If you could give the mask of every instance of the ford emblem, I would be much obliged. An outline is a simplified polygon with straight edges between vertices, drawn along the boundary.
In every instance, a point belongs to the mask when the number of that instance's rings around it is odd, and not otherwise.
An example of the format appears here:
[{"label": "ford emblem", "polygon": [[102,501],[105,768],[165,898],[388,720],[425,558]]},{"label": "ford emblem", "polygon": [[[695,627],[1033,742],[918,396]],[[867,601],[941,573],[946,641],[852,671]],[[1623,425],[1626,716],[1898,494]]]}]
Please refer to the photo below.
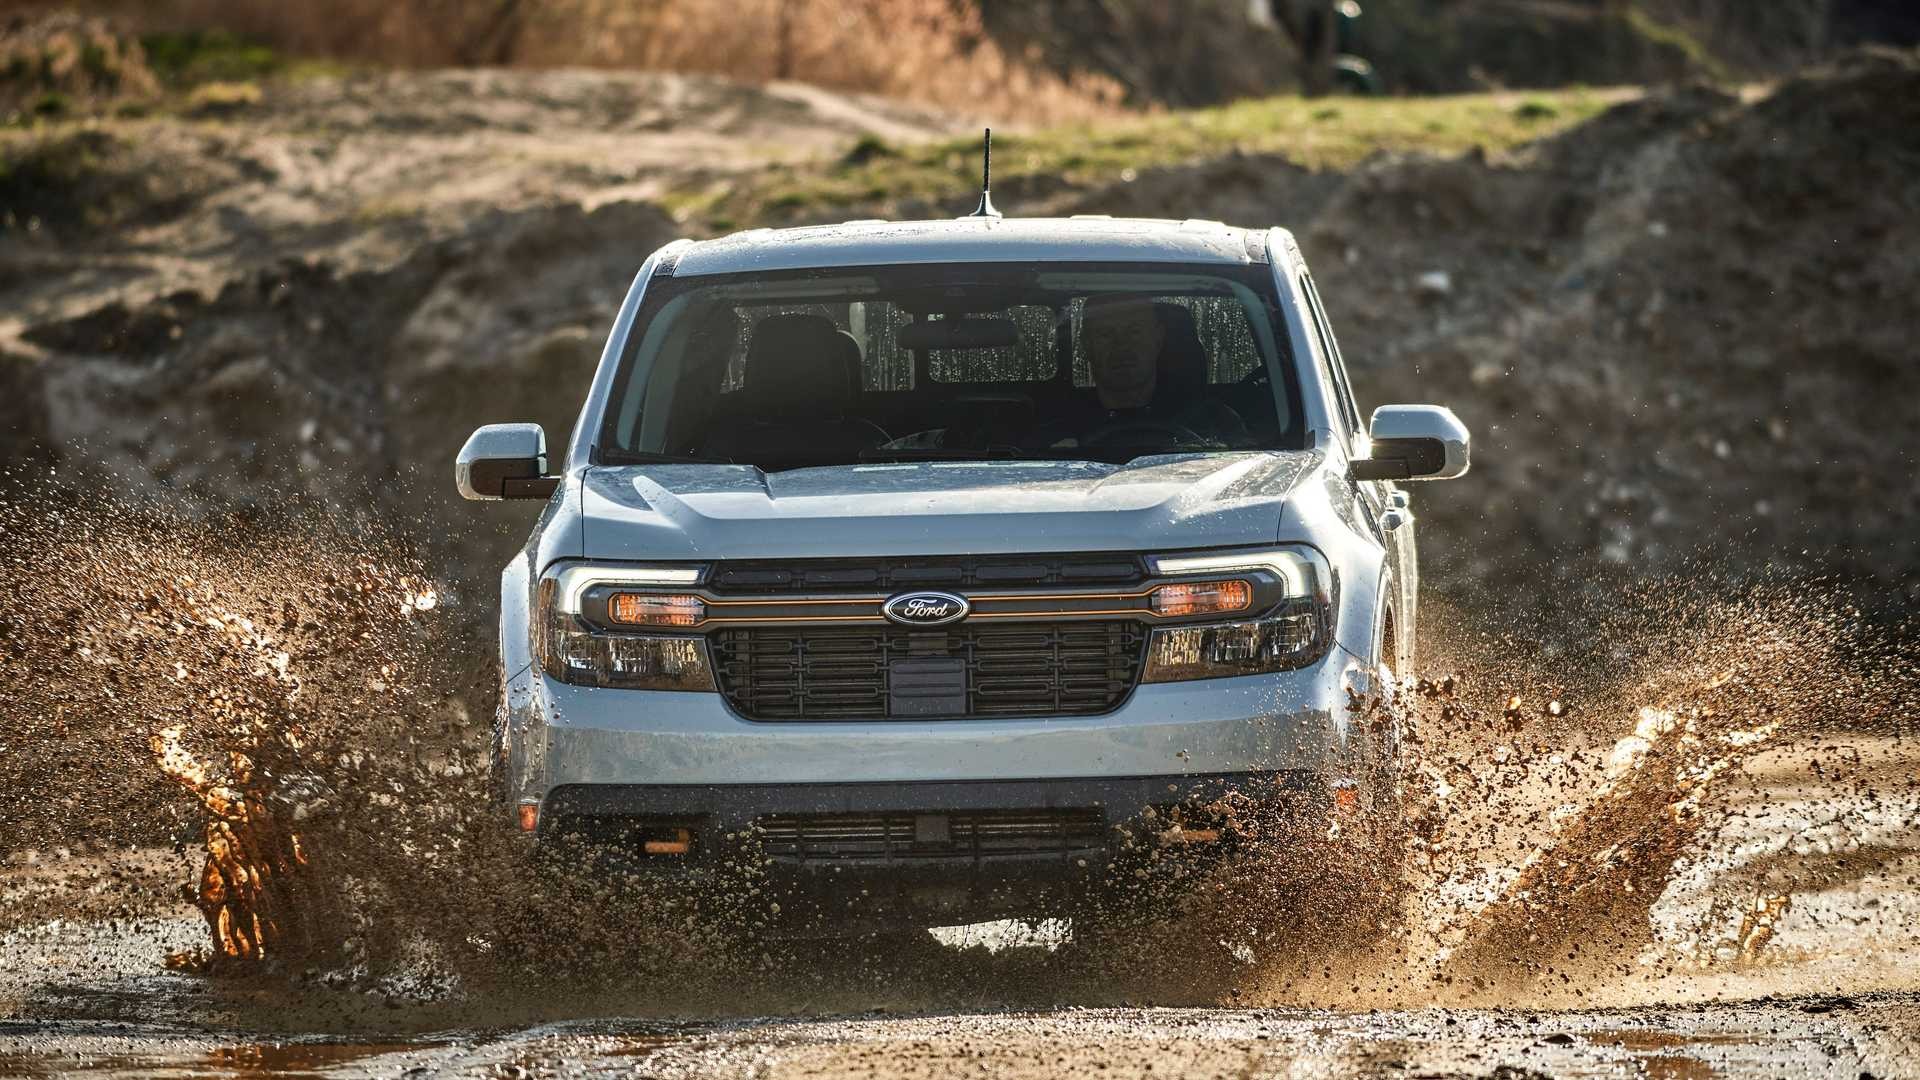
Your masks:
[{"label": "ford emblem", "polygon": [[913,592],[900,594],[888,599],[881,610],[889,620],[903,625],[923,627],[944,625],[964,618],[971,610],[966,598],[944,592]]}]

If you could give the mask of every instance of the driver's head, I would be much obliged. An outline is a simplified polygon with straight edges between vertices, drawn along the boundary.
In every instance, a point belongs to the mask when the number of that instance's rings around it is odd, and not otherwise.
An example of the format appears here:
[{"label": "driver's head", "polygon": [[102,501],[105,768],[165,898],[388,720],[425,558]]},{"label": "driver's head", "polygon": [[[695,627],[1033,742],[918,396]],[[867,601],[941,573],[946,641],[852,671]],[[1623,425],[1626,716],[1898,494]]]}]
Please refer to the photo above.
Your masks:
[{"label": "driver's head", "polygon": [[1110,409],[1142,408],[1151,403],[1156,390],[1158,361],[1165,334],[1150,299],[1135,297],[1094,297],[1087,302],[1083,315],[1082,332],[1095,388],[1103,407]]}]

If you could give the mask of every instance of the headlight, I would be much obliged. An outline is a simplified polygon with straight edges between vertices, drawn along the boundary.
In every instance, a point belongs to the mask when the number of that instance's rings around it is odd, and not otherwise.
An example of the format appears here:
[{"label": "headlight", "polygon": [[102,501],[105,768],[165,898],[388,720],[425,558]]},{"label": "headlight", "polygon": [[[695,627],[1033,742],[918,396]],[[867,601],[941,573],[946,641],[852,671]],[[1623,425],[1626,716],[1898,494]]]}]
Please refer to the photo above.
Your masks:
[{"label": "headlight", "polygon": [[646,626],[689,627],[699,625],[705,618],[705,603],[699,596],[626,592],[616,592],[606,596],[605,607],[608,622],[618,626]]},{"label": "headlight", "polygon": [[1207,614],[1231,614],[1246,610],[1253,603],[1254,587],[1249,581],[1236,579],[1188,584],[1167,584],[1153,589],[1149,597],[1151,609],[1157,615],[1168,617],[1189,617]]},{"label": "headlight", "polygon": [[540,581],[535,646],[541,666],[549,675],[572,684],[617,688],[692,691],[716,690],[704,637],[631,632],[630,628],[666,628],[698,625],[705,618],[704,603],[694,595],[636,591],[633,586],[692,585],[701,580],[699,567],[604,567],[573,565],[552,571]]},{"label": "headlight", "polygon": [[[1153,557],[1149,563],[1157,575],[1212,575],[1268,572],[1283,582],[1283,600],[1257,618],[1229,623],[1159,628],[1152,633],[1143,683],[1160,683],[1291,670],[1313,664],[1326,654],[1333,638],[1334,582],[1330,566],[1319,552],[1304,546],[1243,552]],[[1202,596],[1215,584],[1188,586]],[[1221,604],[1216,610],[1233,610]]]}]

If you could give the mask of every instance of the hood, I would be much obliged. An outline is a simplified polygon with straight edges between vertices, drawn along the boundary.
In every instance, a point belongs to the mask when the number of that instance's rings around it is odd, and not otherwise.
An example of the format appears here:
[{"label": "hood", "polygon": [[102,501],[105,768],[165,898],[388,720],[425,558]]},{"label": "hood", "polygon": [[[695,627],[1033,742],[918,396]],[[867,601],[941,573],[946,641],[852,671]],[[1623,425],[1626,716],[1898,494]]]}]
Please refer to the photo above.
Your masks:
[{"label": "hood", "polygon": [[1119,465],[1078,461],[933,462],[839,466],[764,473],[749,465],[650,465],[591,468],[583,477],[581,509],[585,555],[596,559],[707,559],[1171,549],[1266,543],[1276,540],[1284,498],[1324,460],[1318,451],[1158,456]]}]

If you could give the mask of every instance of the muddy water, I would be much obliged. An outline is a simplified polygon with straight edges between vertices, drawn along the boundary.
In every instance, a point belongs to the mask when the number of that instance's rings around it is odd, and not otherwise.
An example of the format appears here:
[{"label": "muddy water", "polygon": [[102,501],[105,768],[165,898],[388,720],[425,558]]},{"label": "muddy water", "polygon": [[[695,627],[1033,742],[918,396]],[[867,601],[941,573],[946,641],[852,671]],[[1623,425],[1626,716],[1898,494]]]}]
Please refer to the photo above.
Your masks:
[{"label": "muddy water", "polygon": [[189,1078],[461,1076],[677,1077],[874,1075],[892,1077],[1099,1075],[1121,1077],[1357,1077],[1391,1075],[1442,1077],[1645,1077],[1651,1080],[1700,1080],[1730,1076],[1843,1078],[1903,1076],[1915,1048],[1916,1006],[1896,999],[1871,998],[1671,1011],[1557,1013],[1423,1010],[1365,1014],[1264,1009],[1082,1009],[1056,1012],[675,1023],[567,1022],[503,1032],[463,1033],[414,1042],[295,1040],[231,1042],[156,1032],[104,1035],[45,1032],[27,1053],[0,1048],[0,1067],[7,1075]]},{"label": "muddy water", "polygon": [[[0,505],[9,541],[0,608],[0,1034],[0,1075],[205,1076],[619,1074],[944,1074],[961,1064],[1003,1072],[1363,1075],[1404,1068],[1444,1075],[1902,1075],[1920,993],[1920,745],[1912,741],[1913,657],[1821,591],[1688,586],[1628,598],[1573,650],[1495,619],[1498,633],[1439,619],[1428,680],[1395,702],[1412,732],[1397,776],[1410,806],[1406,835],[1384,836],[1350,817],[1263,836],[1183,898],[1178,917],[1120,930],[988,928],[827,948],[768,941],[751,932],[772,901],[748,878],[704,896],[665,897],[604,880],[532,875],[485,797],[490,604],[434,577],[398,530],[323,507],[265,516],[184,515],[162,507],[48,510]],[[1405,873],[1378,873],[1400,847]]]}]

